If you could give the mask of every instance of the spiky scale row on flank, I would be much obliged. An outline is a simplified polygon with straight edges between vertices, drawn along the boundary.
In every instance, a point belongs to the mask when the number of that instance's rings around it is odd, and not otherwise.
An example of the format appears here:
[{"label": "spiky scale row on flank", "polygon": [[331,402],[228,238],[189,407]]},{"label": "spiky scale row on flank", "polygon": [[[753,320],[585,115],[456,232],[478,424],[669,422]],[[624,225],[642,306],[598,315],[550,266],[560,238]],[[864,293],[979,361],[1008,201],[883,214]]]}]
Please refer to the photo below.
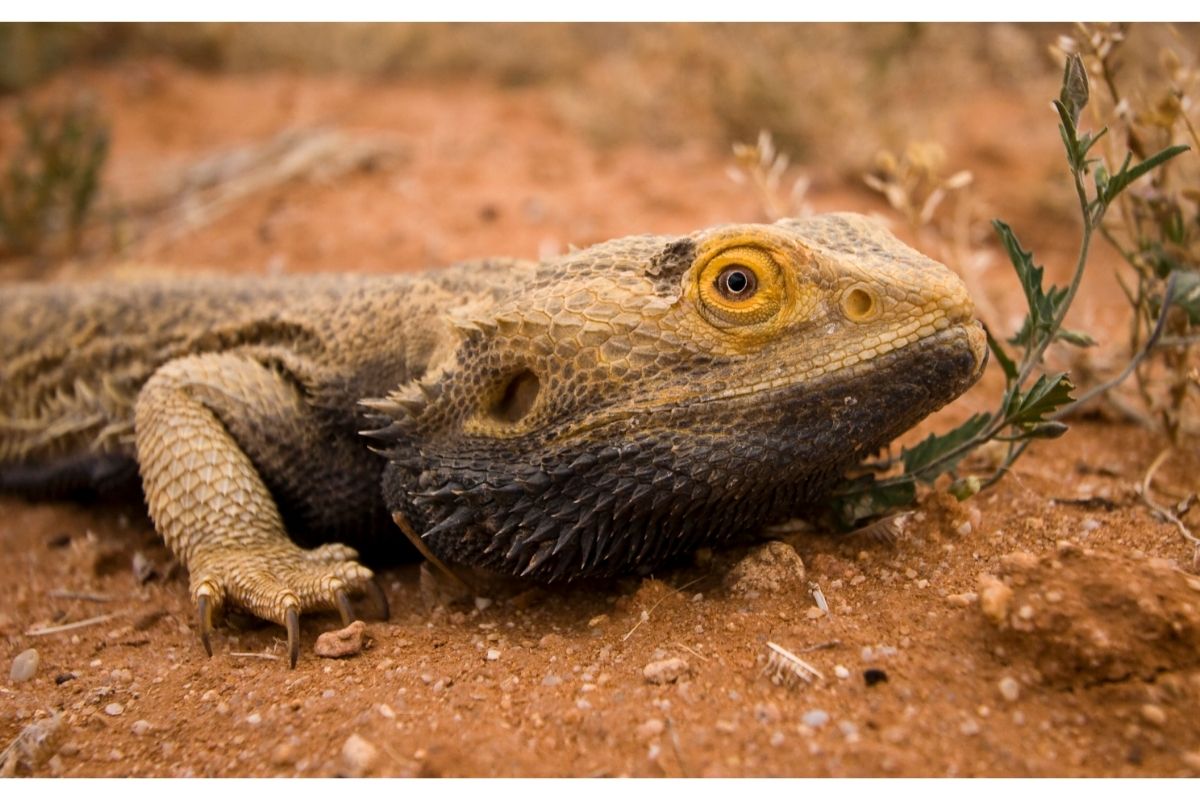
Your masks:
[{"label": "spiky scale row on flank", "polygon": [[298,613],[346,605],[346,592],[367,589],[370,575],[348,547],[300,549],[334,540],[377,551],[401,540],[387,519],[400,514],[436,558],[542,580],[620,574],[806,511],[845,468],[965,390],[983,368],[985,341],[960,280],[863,217],[830,215],[767,225],[724,226],[681,237],[638,236],[619,239],[543,262],[480,262],[407,278],[351,277],[261,281],[189,281],[78,287],[9,287],[0,303],[0,489],[68,488],[110,471],[79,466],[138,460],[151,516],[170,547],[189,568],[206,644],[210,614],[224,603],[287,625],[295,654]]}]

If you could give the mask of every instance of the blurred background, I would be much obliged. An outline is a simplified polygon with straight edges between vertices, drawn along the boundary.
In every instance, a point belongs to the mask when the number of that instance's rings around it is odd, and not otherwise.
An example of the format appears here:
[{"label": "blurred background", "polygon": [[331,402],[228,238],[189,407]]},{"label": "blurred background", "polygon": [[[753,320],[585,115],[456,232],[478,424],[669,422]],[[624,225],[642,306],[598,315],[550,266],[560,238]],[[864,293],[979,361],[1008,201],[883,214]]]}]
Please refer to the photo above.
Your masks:
[{"label": "blurred background", "polygon": [[[1073,247],[1063,228],[1078,223],[1050,100],[1057,95],[1064,50],[1118,47],[1123,97],[1150,110],[1166,90],[1196,82],[1197,26],[1097,26],[998,24],[0,24],[0,277],[72,278],[146,265],[271,273],[320,269],[408,270],[481,255],[543,256],[627,233],[685,231],[713,224],[845,208],[879,214],[903,236],[979,283],[994,261],[989,218],[1000,215],[1024,230],[1043,255]],[[1094,101],[1095,127],[1119,104]]]}]

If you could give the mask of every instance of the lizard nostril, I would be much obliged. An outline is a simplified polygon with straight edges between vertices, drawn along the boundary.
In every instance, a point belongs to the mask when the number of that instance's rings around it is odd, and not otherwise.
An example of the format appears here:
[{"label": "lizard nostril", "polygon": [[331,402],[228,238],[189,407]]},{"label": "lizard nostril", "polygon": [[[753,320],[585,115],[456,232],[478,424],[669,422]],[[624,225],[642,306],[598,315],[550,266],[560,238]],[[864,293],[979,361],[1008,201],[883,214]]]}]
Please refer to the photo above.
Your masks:
[{"label": "lizard nostril", "polygon": [[490,408],[491,417],[499,422],[514,423],[526,416],[533,407],[540,390],[540,381],[536,374],[527,368],[510,377],[496,402]]},{"label": "lizard nostril", "polygon": [[853,287],[843,296],[842,303],[843,309],[847,317],[851,320],[857,322],[865,321],[873,316],[877,305],[875,298],[870,291],[862,287]]}]

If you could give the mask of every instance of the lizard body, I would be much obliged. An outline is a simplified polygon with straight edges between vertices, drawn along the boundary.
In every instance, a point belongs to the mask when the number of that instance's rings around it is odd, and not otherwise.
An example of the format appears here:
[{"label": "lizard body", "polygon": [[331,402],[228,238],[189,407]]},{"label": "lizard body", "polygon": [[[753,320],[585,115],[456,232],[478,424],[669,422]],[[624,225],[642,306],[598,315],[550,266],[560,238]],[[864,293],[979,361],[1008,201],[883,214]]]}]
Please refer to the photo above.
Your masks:
[{"label": "lizard body", "polygon": [[169,546],[188,569],[206,648],[215,611],[232,604],[286,626],[294,664],[300,613],[336,606],[348,615],[348,594],[369,590],[371,575],[350,546],[388,542],[389,517],[413,529],[439,559],[544,580],[619,574],[810,509],[847,468],[965,390],[981,373],[987,348],[961,280],[861,216],[829,215],[765,225],[722,226],[681,237],[641,236],[618,239],[543,262],[476,262],[412,277],[335,277],[281,280],[195,280],[106,285],[5,287],[0,304],[0,488],[27,493],[101,486],[138,467],[150,515]]}]

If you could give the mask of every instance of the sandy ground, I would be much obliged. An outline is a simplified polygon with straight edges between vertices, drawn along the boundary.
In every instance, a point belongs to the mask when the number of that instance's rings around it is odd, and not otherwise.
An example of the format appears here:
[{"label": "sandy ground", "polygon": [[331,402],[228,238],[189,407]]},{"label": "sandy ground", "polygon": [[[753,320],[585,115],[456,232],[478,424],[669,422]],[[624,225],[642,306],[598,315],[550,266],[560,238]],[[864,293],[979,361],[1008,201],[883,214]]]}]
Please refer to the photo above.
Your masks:
[{"label": "sandy ground", "polygon": [[[200,648],[182,574],[136,502],[83,506],[0,499],[0,747],[33,723],[53,732],[16,774],[80,776],[459,775],[1167,776],[1200,774],[1200,594],[1190,545],[1137,501],[1135,486],[1164,444],[1138,428],[1093,415],[1056,441],[1035,446],[1008,479],[965,504],[931,494],[893,546],[867,538],[784,532],[776,545],[707,553],[653,576],[556,590],[499,584],[456,599],[415,563],[383,571],[393,619],[367,623],[373,646],[352,659],[325,661],[311,652],[318,632],[340,627],[335,615],[305,619],[301,663],[288,671],[278,628],[222,628],[210,660]],[[665,151],[634,145],[597,150],[549,114],[549,98],[533,89],[498,93],[474,86],[407,86],[272,74],[219,78],[147,61],[70,77],[92,87],[113,115],[115,145],[106,185],[140,215],[113,226],[129,243],[119,255],[93,255],[49,271],[53,279],[78,280],[153,268],[247,273],[413,269],[483,255],[535,256],[634,232],[682,232],[720,222],[759,219],[758,200],[726,176],[729,159],[701,145]],[[1012,222],[1053,270],[1068,262],[1075,234],[1059,160],[1057,135],[1046,111],[998,93],[947,110],[930,127],[954,143],[950,161],[975,170],[978,202]],[[224,198],[198,191],[187,213],[155,210],[195,164],[218,153],[318,126],[382,144],[362,161]],[[1077,318],[1098,340],[1116,342],[1124,333],[1104,252]],[[861,185],[815,163],[808,201],[816,210],[887,210]],[[911,435],[918,436],[990,407],[1002,381],[991,370],[979,387]],[[1007,323],[1018,310],[1015,284],[997,256],[976,285]],[[1200,463],[1193,445],[1172,455],[1158,475],[1160,491],[1195,492]],[[768,642],[797,654],[822,675],[809,683],[788,678]],[[37,673],[27,683],[8,680],[12,659],[30,647],[39,652]],[[100,622],[41,637],[29,630],[102,618]],[[828,614],[815,606],[813,586],[827,598]]]}]

